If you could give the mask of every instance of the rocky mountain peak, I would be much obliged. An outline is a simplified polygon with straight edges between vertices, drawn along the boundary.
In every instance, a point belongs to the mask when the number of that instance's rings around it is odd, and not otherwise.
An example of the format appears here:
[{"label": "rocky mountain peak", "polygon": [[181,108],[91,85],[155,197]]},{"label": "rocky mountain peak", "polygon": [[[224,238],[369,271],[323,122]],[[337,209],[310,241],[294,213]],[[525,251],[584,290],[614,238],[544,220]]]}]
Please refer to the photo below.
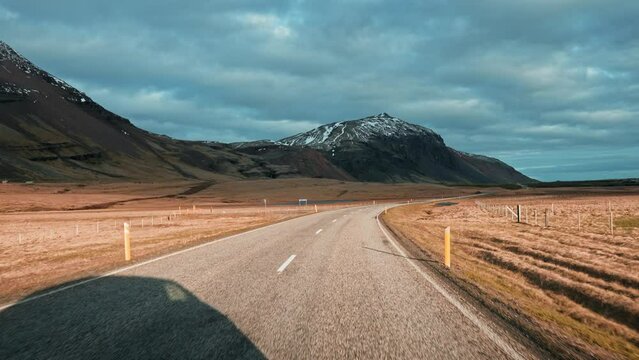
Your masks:
[{"label": "rocky mountain peak", "polygon": [[[5,42],[0,41],[0,64],[2,65],[4,73],[2,73],[3,77],[0,77],[0,83],[1,85],[0,92],[8,93],[15,92],[14,87],[18,87],[13,82],[16,76],[15,71],[21,72],[28,78],[39,77],[54,87],[61,90],[63,98],[71,102],[82,104],[87,103],[93,103],[89,97],[81,91],[73,87],[64,81],[52,75],[46,71],[41,69],[16,51]],[[40,92],[35,89],[27,89],[23,88],[21,92]]]},{"label": "rocky mountain peak", "polygon": [[0,40],[0,62],[9,61],[15,64],[21,70],[28,74],[33,73],[38,73],[43,72],[39,68],[32,63],[23,56],[17,52],[11,47],[6,43]]},{"label": "rocky mountain peak", "polygon": [[0,40],[0,61],[9,60],[10,60],[18,57],[23,58],[13,50],[9,45],[4,42]]},{"label": "rocky mountain peak", "polygon": [[285,138],[280,140],[280,142],[287,145],[304,146],[327,150],[346,143],[361,142],[366,142],[376,138],[397,138],[405,136],[426,136],[435,138],[436,141],[441,141],[441,137],[431,130],[422,126],[411,124],[389,114],[384,112],[359,119],[343,121],[323,125],[310,131]]}]

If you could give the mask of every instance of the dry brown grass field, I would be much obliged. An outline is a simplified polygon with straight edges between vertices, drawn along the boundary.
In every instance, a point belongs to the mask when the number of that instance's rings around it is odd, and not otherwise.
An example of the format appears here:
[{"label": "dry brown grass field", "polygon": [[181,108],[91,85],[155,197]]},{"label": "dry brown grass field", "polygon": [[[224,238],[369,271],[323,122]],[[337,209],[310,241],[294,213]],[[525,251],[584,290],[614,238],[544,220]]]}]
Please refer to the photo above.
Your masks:
[{"label": "dry brown grass field", "polygon": [[[473,188],[455,188],[431,184],[387,184],[350,182],[326,179],[291,178],[285,179],[195,182],[191,181],[144,183],[89,183],[85,184],[73,183],[0,184],[0,213],[30,211],[96,209],[142,209],[173,208],[182,204],[205,203],[215,205],[260,205],[265,197],[271,203],[294,202],[299,198],[307,198],[311,200],[336,200],[341,201],[378,200],[395,200],[437,197],[471,193],[478,190]],[[487,192],[492,189],[480,189]]]},{"label": "dry brown grass field", "polygon": [[[332,203],[317,205],[320,211],[378,201],[398,199],[438,197],[471,192],[475,189],[453,189],[436,185],[403,185],[365,184],[319,179],[283,179],[230,182],[224,183],[200,182],[82,184],[0,184],[0,304],[18,299],[36,290],[83,277],[98,275],[110,269],[125,265],[123,249],[123,222],[132,223],[132,261],[139,261],[224,236],[294,217],[314,212],[314,206],[296,206],[298,198],[306,198],[310,201],[327,201]],[[267,199],[267,209],[263,204],[263,199]]]},{"label": "dry brown grass field", "polygon": [[[123,222],[131,223],[132,259],[137,261],[242,231],[313,212],[314,207],[275,207],[267,208],[254,206],[214,208],[195,208],[183,206],[181,211],[177,208],[173,210],[97,210],[82,211],[15,213],[0,215],[0,243],[2,247],[0,255],[0,303],[17,299],[35,290],[79,278],[97,275],[109,269],[125,265],[123,247]],[[328,206],[320,206],[319,211],[325,210]]]},{"label": "dry brown grass field", "polygon": [[[437,260],[435,267],[494,309],[513,324],[521,328],[564,358],[639,359],[639,189],[625,189],[619,192],[575,191],[520,191],[516,194],[478,198],[437,205],[419,204],[391,209],[383,219],[395,233],[416,243],[431,260]],[[452,265],[449,271],[442,267],[444,228],[451,226],[452,238]],[[522,223],[517,223],[503,206],[515,207],[522,204]],[[614,219],[614,234],[610,230],[610,209]],[[546,210],[549,215],[547,228],[544,223]]]}]

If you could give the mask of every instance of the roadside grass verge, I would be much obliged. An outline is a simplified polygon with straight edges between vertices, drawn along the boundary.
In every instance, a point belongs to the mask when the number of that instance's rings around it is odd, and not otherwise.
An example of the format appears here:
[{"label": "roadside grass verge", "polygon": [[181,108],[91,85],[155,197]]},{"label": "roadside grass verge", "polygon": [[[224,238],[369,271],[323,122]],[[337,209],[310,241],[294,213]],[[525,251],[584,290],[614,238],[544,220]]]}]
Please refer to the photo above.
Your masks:
[{"label": "roadside grass verge", "polygon": [[[452,227],[452,266],[448,273],[459,285],[468,289],[502,317],[557,355],[564,358],[639,359],[639,240],[635,229],[613,237],[595,233],[572,231],[558,226],[554,229],[514,223],[504,217],[496,218],[478,209],[473,201],[462,201],[455,206],[437,207],[426,203],[390,209],[382,218],[394,232],[416,244],[424,252],[441,263],[443,259],[443,233],[446,226]],[[626,217],[617,219],[615,224],[626,219],[639,219],[639,205],[624,209]],[[562,199],[553,199],[556,210],[562,206]]]}]

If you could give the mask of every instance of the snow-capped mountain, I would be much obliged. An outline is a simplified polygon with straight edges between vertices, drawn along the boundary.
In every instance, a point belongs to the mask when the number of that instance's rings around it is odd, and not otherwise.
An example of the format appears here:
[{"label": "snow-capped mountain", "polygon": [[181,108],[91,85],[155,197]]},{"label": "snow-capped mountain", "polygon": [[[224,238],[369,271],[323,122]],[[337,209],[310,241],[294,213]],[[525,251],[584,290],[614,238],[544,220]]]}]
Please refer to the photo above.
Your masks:
[{"label": "snow-capped mountain", "polygon": [[290,148],[299,150],[313,149],[323,154],[332,164],[352,178],[362,181],[397,182],[432,182],[480,184],[528,183],[534,181],[498,159],[458,151],[447,146],[441,136],[432,130],[422,126],[410,123],[385,113],[359,119],[334,122],[320,126],[312,130],[275,141],[266,140],[232,144],[238,151],[266,156],[270,159],[284,159],[294,152]]},{"label": "snow-capped mountain", "polygon": [[432,130],[422,126],[409,123],[386,113],[382,113],[356,120],[341,121],[323,125],[312,130],[279,140],[278,143],[290,146],[311,148],[324,152],[325,156],[334,164],[356,179],[366,181],[397,182],[424,182],[471,183],[495,184],[500,183],[525,183],[534,181],[497,159],[458,151],[447,146],[441,136]]},{"label": "snow-capped mountain", "polygon": [[324,125],[309,131],[281,139],[280,143],[292,146],[306,146],[318,149],[326,150],[341,146],[348,143],[361,142],[367,142],[373,139],[382,137],[395,138],[411,135],[434,137],[440,140],[442,138],[430,129],[417,125],[409,123],[385,113],[366,117],[361,119],[336,122]]}]

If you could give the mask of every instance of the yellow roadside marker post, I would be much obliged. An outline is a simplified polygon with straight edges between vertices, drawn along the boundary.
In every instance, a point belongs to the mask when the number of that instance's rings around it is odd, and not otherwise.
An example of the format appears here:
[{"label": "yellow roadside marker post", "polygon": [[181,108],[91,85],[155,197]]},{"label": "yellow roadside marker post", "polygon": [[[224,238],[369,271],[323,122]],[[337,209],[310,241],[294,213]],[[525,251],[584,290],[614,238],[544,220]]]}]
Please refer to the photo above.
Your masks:
[{"label": "yellow roadside marker post", "polygon": [[449,268],[450,268],[451,260],[451,253],[450,234],[450,226],[445,228],[445,237],[444,242],[445,240],[444,258],[445,266]]},{"label": "yellow roadside marker post", "polygon": [[124,222],[124,245],[125,259],[126,261],[130,261],[131,257],[130,238],[130,236],[129,223]]}]

